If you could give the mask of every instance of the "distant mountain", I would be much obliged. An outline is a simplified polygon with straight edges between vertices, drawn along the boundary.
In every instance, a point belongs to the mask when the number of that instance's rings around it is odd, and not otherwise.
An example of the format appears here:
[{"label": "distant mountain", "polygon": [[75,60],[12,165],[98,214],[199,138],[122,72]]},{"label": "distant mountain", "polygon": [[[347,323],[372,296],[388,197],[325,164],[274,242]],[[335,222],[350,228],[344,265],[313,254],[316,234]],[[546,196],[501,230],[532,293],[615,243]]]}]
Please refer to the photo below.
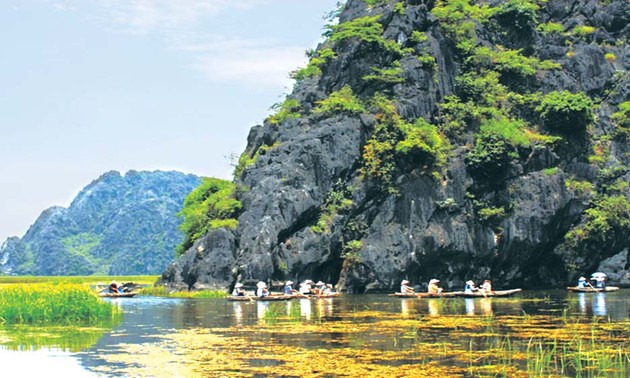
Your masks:
[{"label": "distant mountain", "polygon": [[44,211],[21,239],[17,237],[8,238],[0,248],[0,272],[7,274],[31,275],[158,274],[174,259],[175,248],[184,238],[178,227],[181,222],[177,215],[182,206],[185,196],[202,183],[199,177],[178,172],[142,172],[130,171],[123,176],[114,170],[104,174],[81,191],[68,208],[52,207]]}]

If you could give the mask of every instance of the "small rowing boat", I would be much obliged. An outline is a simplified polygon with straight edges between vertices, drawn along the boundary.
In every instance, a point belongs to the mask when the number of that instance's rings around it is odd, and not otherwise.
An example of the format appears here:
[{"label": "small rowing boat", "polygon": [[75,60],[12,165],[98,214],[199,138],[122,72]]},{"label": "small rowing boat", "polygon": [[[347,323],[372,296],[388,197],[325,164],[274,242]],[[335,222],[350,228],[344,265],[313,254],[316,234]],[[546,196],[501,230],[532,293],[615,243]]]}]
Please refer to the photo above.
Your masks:
[{"label": "small rowing boat", "polygon": [[435,294],[429,293],[423,292],[425,293],[397,293],[389,294],[389,296],[392,296],[402,298],[436,298],[451,297],[455,297],[456,292],[443,292],[439,294]]},{"label": "small rowing boat", "polygon": [[487,297],[499,297],[510,296],[514,294],[518,293],[522,291],[522,289],[518,288],[519,289],[501,290],[494,291],[488,292],[481,292],[479,291],[470,293],[462,292],[453,292],[456,297],[482,298]]},{"label": "small rowing boat", "polygon": [[589,287],[585,288],[575,287],[567,287],[567,290],[574,292],[584,292],[588,293],[593,292],[607,292],[618,291],[620,287],[611,286],[607,286],[609,287],[601,288]]},{"label": "small rowing boat", "polygon": [[268,296],[263,297],[247,296],[233,296],[227,297],[225,298],[229,301],[254,301],[252,300],[259,301],[280,301],[289,300],[295,298],[295,296],[289,295],[270,295]]},{"label": "small rowing boat", "polygon": [[129,298],[133,297],[137,294],[136,292],[116,293],[101,292],[97,294],[101,297],[112,298]]},{"label": "small rowing boat", "polygon": [[[341,295],[341,293],[337,292],[333,292],[335,293],[330,293],[318,295],[313,295],[309,298],[313,299],[316,299],[331,298]],[[296,298],[300,298],[298,297],[296,296]]]}]

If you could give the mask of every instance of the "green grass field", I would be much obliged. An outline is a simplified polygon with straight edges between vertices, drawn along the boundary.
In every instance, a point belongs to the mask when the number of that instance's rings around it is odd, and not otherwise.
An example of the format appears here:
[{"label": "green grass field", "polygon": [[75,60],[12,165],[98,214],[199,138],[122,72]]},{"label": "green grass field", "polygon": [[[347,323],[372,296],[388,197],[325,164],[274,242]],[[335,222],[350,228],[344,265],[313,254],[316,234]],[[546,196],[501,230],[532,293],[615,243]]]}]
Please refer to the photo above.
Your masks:
[{"label": "green grass field", "polygon": [[158,280],[159,276],[76,276],[0,276],[0,285],[27,284],[52,284],[67,283],[91,285],[93,286],[99,283],[104,284],[108,284],[113,280],[120,282],[132,282],[143,285],[152,285]]},{"label": "green grass field", "polygon": [[44,283],[29,283],[8,285],[0,289],[0,325],[7,325],[23,324],[30,325],[90,325],[105,321],[110,321],[121,315],[121,309],[111,303],[102,301],[98,296],[95,291],[83,284],[67,283],[54,284]]}]

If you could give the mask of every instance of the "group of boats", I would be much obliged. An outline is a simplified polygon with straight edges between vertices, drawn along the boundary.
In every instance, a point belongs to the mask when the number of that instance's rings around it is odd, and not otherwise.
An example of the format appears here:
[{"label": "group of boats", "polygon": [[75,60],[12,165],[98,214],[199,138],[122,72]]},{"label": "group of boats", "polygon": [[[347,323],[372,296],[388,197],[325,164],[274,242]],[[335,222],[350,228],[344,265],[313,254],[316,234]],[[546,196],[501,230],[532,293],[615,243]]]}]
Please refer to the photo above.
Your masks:
[{"label": "group of boats", "polygon": [[226,298],[229,301],[284,301],[294,299],[311,299],[332,298],[341,295],[338,291],[333,293],[307,295],[298,293],[294,294],[271,294],[263,297],[244,295],[246,296],[230,296]]},{"label": "group of boats", "polygon": [[486,292],[479,291],[471,292],[458,291],[452,292],[428,293],[429,292],[413,293],[398,293],[389,294],[389,296],[392,296],[404,298],[432,298],[455,297],[466,297],[473,298],[482,297],[480,298],[489,297],[504,297],[513,295],[522,291],[522,289],[518,288],[519,289],[501,290]]},{"label": "group of boats", "polygon": [[[407,292],[398,292],[388,295],[393,297],[406,298],[441,298],[456,297],[473,298],[506,297],[519,293],[523,289],[496,290],[476,288],[472,292],[467,285],[466,291],[445,292],[440,289],[436,292],[417,292],[407,289],[408,281],[404,280],[401,287],[401,291],[407,290]],[[265,283],[260,283],[260,289],[267,295],[251,295],[242,290],[240,284],[231,296],[225,297],[229,301],[285,301],[295,299],[309,299],[332,298],[342,294],[338,292],[316,290],[308,294],[293,290],[284,290],[290,293],[268,293]],[[594,273],[591,277],[592,284],[583,277],[578,281],[578,285],[567,287],[568,291],[586,293],[609,292],[619,291],[619,287],[605,285],[604,281],[606,277],[604,273]],[[102,297],[117,298],[129,298],[138,295],[136,289],[138,285],[132,283],[118,284],[113,280],[110,285],[103,289],[104,284],[97,285],[98,295]],[[431,280],[430,284],[440,282],[437,280]],[[293,284],[289,280],[286,284]]]}]

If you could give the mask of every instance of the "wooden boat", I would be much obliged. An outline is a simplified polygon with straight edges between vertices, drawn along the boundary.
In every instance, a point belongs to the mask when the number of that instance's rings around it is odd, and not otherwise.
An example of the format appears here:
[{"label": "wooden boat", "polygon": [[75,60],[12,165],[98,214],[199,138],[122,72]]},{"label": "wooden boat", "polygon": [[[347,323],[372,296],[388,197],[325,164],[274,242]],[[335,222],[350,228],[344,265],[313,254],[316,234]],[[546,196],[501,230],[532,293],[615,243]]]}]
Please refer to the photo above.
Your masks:
[{"label": "wooden boat", "polygon": [[451,297],[455,297],[456,292],[443,292],[439,294],[433,294],[431,293],[424,292],[420,293],[397,293],[389,294],[389,296],[393,296],[401,298],[436,298]]},{"label": "wooden boat", "polygon": [[510,296],[514,294],[518,293],[523,290],[519,288],[518,289],[502,290],[498,290],[487,293],[479,292],[479,291],[471,293],[461,292],[454,292],[456,297],[482,298],[487,297],[499,297]]},{"label": "wooden boat", "polygon": [[137,294],[136,292],[118,293],[99,292],[98,294],[100,297],[115,298],[129,298],[133,297]]},{"label": "wooden boat", "polygon": [[580,288],[576,286],[574,287],[567,287],[567,290],[574,292],[584,292],[588,293],[593,292],[607,292],[618,291],[620,287],[610,286],[603,288],[591,288],[593,287],[581,288]]},{"label": "wooden boat", "polygon": [[[323,294],[319,295],[313,295],[312,294],[311,299],[330,298],[336,297],[341,295],[342,294],[338,292],[334,292],[334,293]],[[299,298],[301,297],[297,297],[295,298]]]},{"label": "wooden boat", "polygon": [[297,297],[290,295],[270,295],[265,297],[247,296],[233,296],[225,297],[229,301],[280,301],[289,300]]}]

